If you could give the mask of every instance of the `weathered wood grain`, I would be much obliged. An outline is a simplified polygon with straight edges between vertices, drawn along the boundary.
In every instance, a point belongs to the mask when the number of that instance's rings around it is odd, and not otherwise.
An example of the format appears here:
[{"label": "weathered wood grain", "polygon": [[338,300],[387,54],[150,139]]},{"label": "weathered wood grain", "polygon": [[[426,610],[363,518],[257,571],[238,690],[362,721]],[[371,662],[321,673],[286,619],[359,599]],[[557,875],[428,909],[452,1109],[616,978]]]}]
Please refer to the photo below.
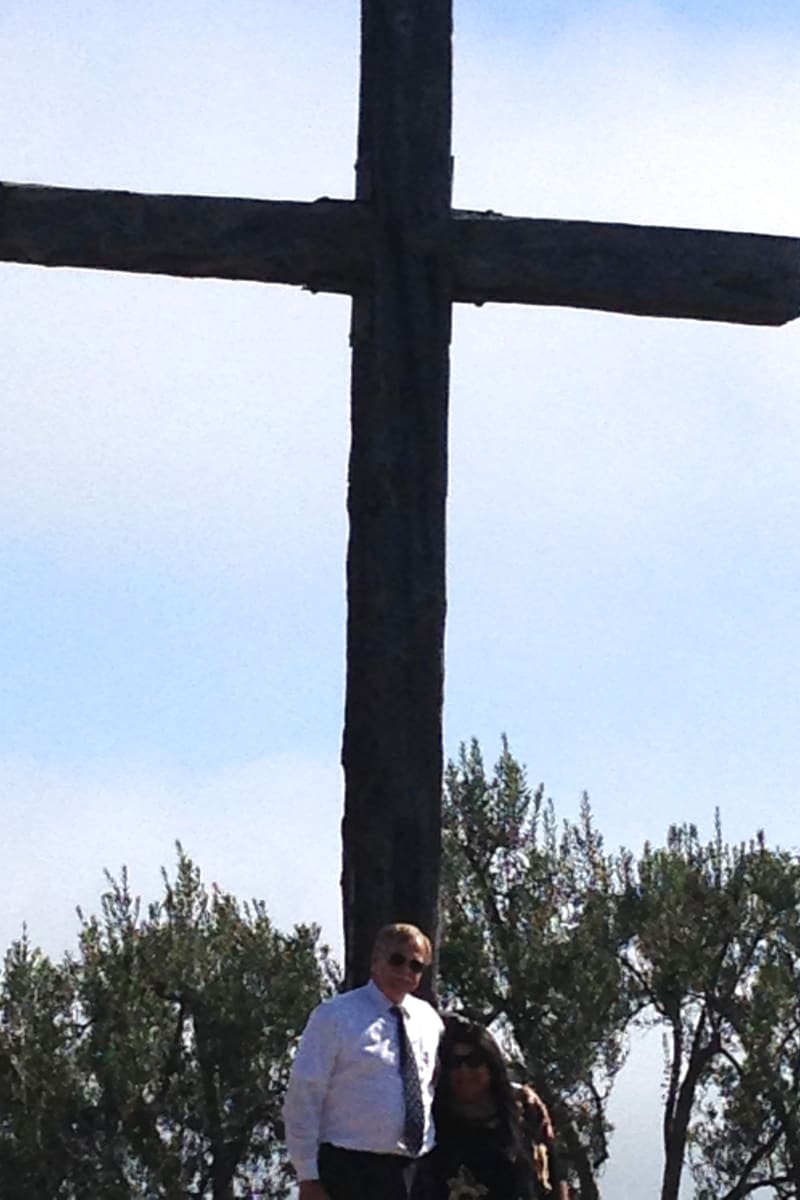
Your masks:
[{"label": "weathered wood grain", "polygon": [[347,564],[348,614],[346,711],[342,754],[345,776],[342,883],[345,920],[346,981],[354,985],[369,976],[371,944],[380,925],[400,919],[418,924],[434,939],[437,924],[441,807],[447,419],[451,298],[447,228],[450,210],[451,0],[363,0],[360,112],[356,199],[370,211],[370,255],[374,266],[371,292],[354,299],[352,321],[351,445],[348,502],[350,529]]},{"label": "weathered wood grain", "polygon": [[367,213],[353,202],[323,199],[308,203],[211,197],[159,195],[113,191],[75,189],[0,183],[0,260],[54,267],[73,267],[191,277],[208,277],[293,284],[320,291],[353,292],[369,285],[370,271],[366,237]]},{"label": "weathered wood grain", "polygon": [[[414,241],[423,254],[449,266],[455,302],[555,305],[652,316],[780,326],[800,315],[800,239],[773,235],[592,222],[531,219],[455,210],[451,219],[418,230]],[[373,248],[382,236],[381,218],[367,203],[327,198],[309,202],[160,195],[47,187],[25,184],[0,184],[0,261],[196,277],[211,277],[298,285],[312,290],[355,295],[366,293],[373,282]]]},{"label": "weathered wood grain", "polygon": [[800,315],[800,239],[769,235],[576,221],[538,220],[459,211],[453,216],[454,299],[462,301],[557,305],[642,315],[780,326]]}]

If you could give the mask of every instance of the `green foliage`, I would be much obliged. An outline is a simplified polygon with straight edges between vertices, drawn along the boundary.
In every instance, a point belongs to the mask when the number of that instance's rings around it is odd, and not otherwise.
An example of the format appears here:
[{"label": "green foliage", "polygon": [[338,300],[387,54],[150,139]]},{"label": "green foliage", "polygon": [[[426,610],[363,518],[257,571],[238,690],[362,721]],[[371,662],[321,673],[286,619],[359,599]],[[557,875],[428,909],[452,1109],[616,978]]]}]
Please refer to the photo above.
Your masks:
[{"label": "green foliage", "polygon": [[586,798],[577,823],[559,826],[541,788],[533,792],[505,740],[491,779],[486,775],[478,743],[461,747],[458,762],[448,764],[445,779],[441,929],[442,996],[446,1004],[496,1027],[503,1033],[524,1077],[532,1082],[551,1107],[584,1197],[596,1194],[595,1172],[607,1156],[606,1100],[623,1058],[623,1031],[631,1013],[618,956],[615,901],[611,888],[612,866],[593,823]]},{"label": "green foliage", "polygon": [[[491,775],[474,740],[446,770],[443,813],[441,993],[444,1004],[494,1026],[522,1077],[535,1085],[551,1108],[581,1200],[598,1198],[598,1173],[608,1153],[607,1099],[624,1058],[627,1033],[635,1026],[657,1026],[665,1038],[663,1200],[677,1200],[685,1160],[690,1158],[699,1200],[738,1200],[769,1189],[781,1200],[800,1200],[800,858],[766,846],[761,835],[748,845],[725,845],[720,826],[707,844],[692,825],[670,828],[665,846],[607,856],[585,797],[577,820],[559,823],[541,787],[532,790],[505,742]],[[7,952],[0,982],[0,1197],[4,1200],[219,1200],[288,1194],[279,1112],[293,1048],[311,1008],[336,986],[336,969],[313,926],[277,932],[261,903],[242,904],[203,880],[179,846],[175,878],[163,875],[164,895],[143,913],[123,871],[119,881],[109,877],[98,915],[81,920],[77,952],[55,965],[23,936]]]},{"label": "green foliage", "polygon": [[747,913],[742,926],[751,930],[748,940],[752,949],[742,983],[720,1007],[724,1021],[721,1053],[716,1057],[698,1119],[692,1133],[692,1155],[699,1200],[721,1197],[735,1200],[767,1185],[783,1200],[800,1197],[800,945],[800,865],[797,858],[780,851],[769,851],[760,841],[742,856],[748,872]]},{"label": "green foliage", "polygon": [[[730,1188],[777,1176],[769,1162],[786,1150],[786,1121],[780,1121],[775,1104],[784,1086],[775,1070],[783,1047],[797,1042],[796,1020],[786,1003],[787,984],[798,968],[796,931],[800,886],[797,861],[782,851],[769,851],[760,837],[746,847],[724,844],[718,819],[715,839],[703,844],[694,826],[671,827],[664,849],[646,848],[637,865],[626,855],[620,861],[622,892],[620,911],[629,936],[622,953],[631,991],[666,1033],[667,1059],[663,1133],[665,1161],[662,1200],[677,1200],[687,1146],[692,1145],[702,1195],[719,1197]],[[785,1133],[773,1139],[777,1119]],[[764,1069],[770,1082],[759,1082]]]},{"label": "green foliage", "polygon": [[80,1151],[74,1142],[68,1146],[69,1161],[64,1163],[64,1130],[74,1126],[78,1117],[77,1073],[73,1053],[73,1010],[76,997],[70,970],[53,966],[45,956],[31,947],[26,934],[6,954],[0,1004],[0,1195],[15,1200],[25,1197],[71,1197],[73,1193],[62,1185],[64,1170],[74,1164],[80,1172]]},{"label": "green foliage", "polygon": [[164,875],[164,897],[143,915],[123,872],[120,882],[110,877],[99,915],[82,920],[78,952],[55,967],[23,938],[7,953],[0,992],[0,1194],[7,1200],[63,1200],[210,1197],[220,1200],[251,1194],[286,1195],[280,1107],[292,1050],[310,1009],[331,989],[335,971],[315,927],[299,926],[288,936],[274,929],[262,903],[241,904],[214,886],[208,892],[198,870],[179,848],[175,881]]},{"label": "green foliage", "polygon": [[441,987],[444,1004],[495,1025],[521,1069],[549,1103],[582,1200],[598,1196],[597,1172],[608,1153],[607,1099],[621,1065],[628,1032],[638,1025],[660,1028],[666,1049],[663,1121],[664,1165],[661,1200],[677,1200],[686,1158],[690,1157],[700,1200],[738,1200],[766,1186],[783,1200],[800,1200],[800,861],[796,855],[768,849],[760,835],[750,845],[727,846],[718,820],[714,839],[704,843],[693,825],[670,828],[664,847],[645,846],[638,860],[629,850],[606,856],[585,798],[577,821],[558,823],[541,787],[533,792],[505,740],[491,777],[474,740],[446,770],[444,802]]}]

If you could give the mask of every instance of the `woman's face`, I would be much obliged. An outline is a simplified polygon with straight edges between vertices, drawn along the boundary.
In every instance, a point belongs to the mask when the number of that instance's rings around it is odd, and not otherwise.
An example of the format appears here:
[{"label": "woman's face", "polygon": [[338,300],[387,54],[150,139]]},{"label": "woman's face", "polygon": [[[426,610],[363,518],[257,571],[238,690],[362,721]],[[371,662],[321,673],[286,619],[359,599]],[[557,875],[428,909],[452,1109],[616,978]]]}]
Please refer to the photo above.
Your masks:
[{"label": "woman's face", "polygon": [[468,1043],[455,1043],[451,1049],[445,1067],[448,1073],[448,1078],[451,1094],[456,1105],[473,1103],[483,1098],[489,1093],[491,1085],[491,1076],[487,1059],[481,1049]]}]

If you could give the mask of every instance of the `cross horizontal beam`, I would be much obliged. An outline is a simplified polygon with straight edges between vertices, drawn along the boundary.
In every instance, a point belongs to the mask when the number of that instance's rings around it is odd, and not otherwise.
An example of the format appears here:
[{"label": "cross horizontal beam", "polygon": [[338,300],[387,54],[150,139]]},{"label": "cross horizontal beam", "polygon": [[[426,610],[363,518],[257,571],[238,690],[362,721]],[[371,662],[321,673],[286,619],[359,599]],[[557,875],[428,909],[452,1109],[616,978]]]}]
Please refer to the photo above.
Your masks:
[{"label": "cross horizontal beam", "polygon": [[351,201],[281,202],[218,197],[132,193],[125,191],[91,190],[2,183],[0,187],[0,260],[54,267],[74,267],[187,277],[206,277],[299,285],[313,290],[351,293],[369,278],[368,256],[363,251],[368,220],[366,212]]},{"label": "cross horizontal beam", "polygon": [[[800,316],[800,239],[770,235],[593,222],[518,218],[453,209],[449,229],[452,300],[479,304],[490,302],[564,306],[643,315],[779,326]],[[325,198],[308,203],[45,187],[25,184],[0,184],[0,261],[56,266],[292,284],[318,291],[357,295],[371,286],[373,218],[360,202]],[[441,254],[442,229],[430,230],[431,247]]]}]

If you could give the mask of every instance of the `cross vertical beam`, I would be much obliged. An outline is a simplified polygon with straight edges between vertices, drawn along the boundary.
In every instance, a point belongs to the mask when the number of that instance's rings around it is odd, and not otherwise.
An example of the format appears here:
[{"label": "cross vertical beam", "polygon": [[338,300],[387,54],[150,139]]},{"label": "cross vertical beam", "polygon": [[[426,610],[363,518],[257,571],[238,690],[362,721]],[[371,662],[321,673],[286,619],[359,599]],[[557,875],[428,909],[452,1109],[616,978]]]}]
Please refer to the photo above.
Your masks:
[{"label": "cross vertical beam", "polygon": [[372,287],[354,296],[352,315],[351,445],[348,500],[350,531],[347,565],[347,684],[342,759],[345,775],[342,884],[345,920],[345,979],[350,987],[367,979],[372,938],[382,923],[410,920],[435,937],[440,846],[447,429],[451,303],[450,267],[452,0],[363,0],[356,200],[370,211]]}]

